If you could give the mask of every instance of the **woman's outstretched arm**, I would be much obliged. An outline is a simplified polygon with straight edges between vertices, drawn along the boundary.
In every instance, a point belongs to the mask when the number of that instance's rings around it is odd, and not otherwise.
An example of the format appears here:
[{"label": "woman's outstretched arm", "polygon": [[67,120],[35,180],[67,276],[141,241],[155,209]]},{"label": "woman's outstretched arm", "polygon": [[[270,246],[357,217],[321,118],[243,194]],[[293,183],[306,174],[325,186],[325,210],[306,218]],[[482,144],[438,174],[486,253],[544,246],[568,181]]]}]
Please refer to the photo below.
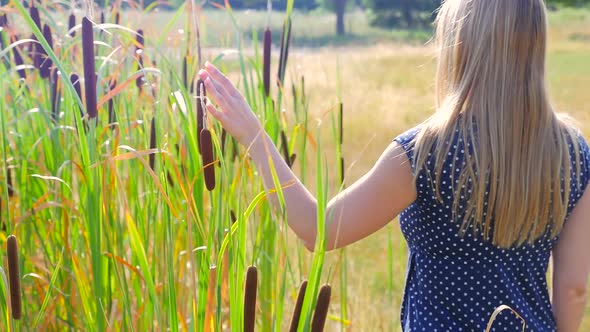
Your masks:
[{"label": "woman's outstretched arm", "polygon": [[[283,191],[288,224],[303,242],[308,249],[313,250],[316,242],[317,216],[317,200],[299,180],[284,161],[279,151],[262,128],[258,120],[243,97],[228,79],[214,66],[208,64],[199,74],[204,81],[210,98],[218,105],[218,109],[208,102],[207,109],[224,127],[227,131],[246,147],[262,178],[267,192],[273,192],[275,188],[271,171],[271,160]],[[384,152],[371,170],[354,184],[331,200],[327,207],[326,216],[327,250],[343,247],[366,237],[383,227],[416,199],[416,192],[410,165],[404,150],[396,143],[392,143]],[[275,194],[271,194],[269,198],[273,206],[278,207],[278,200]]]}]

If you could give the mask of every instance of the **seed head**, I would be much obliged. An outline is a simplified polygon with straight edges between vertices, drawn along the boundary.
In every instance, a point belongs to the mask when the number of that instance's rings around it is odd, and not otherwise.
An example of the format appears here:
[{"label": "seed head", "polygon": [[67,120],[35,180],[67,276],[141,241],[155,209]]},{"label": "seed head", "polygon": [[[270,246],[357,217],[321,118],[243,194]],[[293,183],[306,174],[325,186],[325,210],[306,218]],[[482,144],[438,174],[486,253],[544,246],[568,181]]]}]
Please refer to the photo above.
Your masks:
[{"label": "seed head", "polygon": [[11,302],[12,313],[13,319],[18,320],[22,317],[22,303],[21,294],[20,273],[19,268],[18,249],[18,245],[16,237],[14,235],[10,235],[7,239],[7,251],[8,261],[9,279]]},{"label": "seed head", "polygon": [[82,21],[82,40],[84,72],[85,83],[86,103],[87,112],[90,119],[97,118],[97,106],[96,83],[95,63],[94,52],[94,46],[93,23],[85,16]]},{"label": "seed head", "polygon": [[257,285],[258,273],[256,267],[252,266],[248,268],[245,287],[244,306],[244,332],[254,332],[255,324],[256,303],[257,291]]},{"label": "seed head", "polygon": [[297,332],[302,308],[306,290],[307,286],[307,281],[304,281],[301,285],[298,294],[293,314],[289,331],[292,332]]},{"label": "seed head", "polygon": [[327,316],[330,302],[331,292],[331,287],[328,285],[323,285],[320,290],[314,314],[312,321],[311,330],[313,332],[322,332],[324,329],[325,323]]}]

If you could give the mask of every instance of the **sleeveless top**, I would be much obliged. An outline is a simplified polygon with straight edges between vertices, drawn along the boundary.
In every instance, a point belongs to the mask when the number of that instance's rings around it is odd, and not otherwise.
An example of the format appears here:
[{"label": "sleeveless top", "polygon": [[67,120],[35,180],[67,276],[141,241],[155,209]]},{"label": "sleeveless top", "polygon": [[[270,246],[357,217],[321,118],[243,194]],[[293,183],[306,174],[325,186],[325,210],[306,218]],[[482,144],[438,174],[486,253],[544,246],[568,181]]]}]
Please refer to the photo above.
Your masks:
[{"label": "sleeveless top", "polygon": [[[516,311],[526,322],[526,331],[556,331],[556,324],[552,311],[546,277],[551,251],[558,240],[547,235],[531,245],[527,244],[514,249],[502,249],[474,235],[470,229],[463,236],[459,235],[460,221],[452,222],[453,195],[452,186],[452,174],[461,170],[452,167],[462,164],[466,147],[460,136],[456,135],[440,179],[442,202],[436,198],[433,188],[434,179],[427,174],[435,174],[434,157],[426,162],[424,169],[417,170],[417,200],[398,216],[402,232],[408,244],[409,253],[405,288],[401,312],[402,329],[406,332],[423,331],[484,331],[493,312],[501,305],[507,305]],[[581,171],[579,183],[573,175],[568,213],[572,211],[584,192],[590,177],[590,151],[581,134],[579,138]],[[522,331],[522,321],[511,312],[504,310],[495,318],[492,331]],[[416,175],[413,149],[416,136],[420,129],[416,127],[398,136],[395,141],[403,147]],[[572,158],[572,166],[575,166],[574,149],[570,143],[570,154]]]}]

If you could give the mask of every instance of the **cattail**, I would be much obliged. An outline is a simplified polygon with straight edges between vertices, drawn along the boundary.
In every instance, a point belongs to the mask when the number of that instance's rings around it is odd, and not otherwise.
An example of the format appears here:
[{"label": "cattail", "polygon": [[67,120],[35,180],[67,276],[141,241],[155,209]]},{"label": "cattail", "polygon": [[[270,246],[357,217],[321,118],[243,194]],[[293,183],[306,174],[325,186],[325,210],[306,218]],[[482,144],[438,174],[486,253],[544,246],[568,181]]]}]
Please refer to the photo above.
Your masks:
[{"label": "cattail", "polygon": [[291,154],[290,159],[290,165],[294,165],[294,164],[296,160],[297,155],[294,153],[295,154]]},{"label": "cattail", "polygon": [[[156,130],[155,117],[152,117],[150,131],[150,149],[156,149]],[[155,154],[151,153],[150,152],[149,159],[149,164],[151,169],[155,171],[154,165],[155,167]]]},{"label": "cattail", "polygon": [[120,24],[120,12],[117,12],[115,16],[115,24],[118,25]]},{"label": "cattail", "polygon": [[272,37],[272,33],[269,27],[267,27],[264,32],[264,41],[263,64],[263,80],[265,95],[267,98],[270,94],[270,82],[271,60]]},{"label": "cattail", "polygon": [[59,100],[58,79],[59,77],[57,68],[54,68],[51,72],[51,76],[50,80],[51,84],[51,91],[50,95],[51,97],[51,101],[52,117],[53,121],[57,122],[59,118],[59,111],[58,104]]},{"label": "cattail", "polygon": [[[53,64],[52,61],[42,47],[40,47],[41,54],[44,58],[42,60],[40,67],[40,74],[42,78],[49,78],[51,74],[51,68]],[[51,28],[47,25],[43,25],[43,34],[45,39],[49,45],[50,48],[53,48],[53,42]]]},{"label": "cattail", "polygon": [[[108,104],[108,110],[109,124],[112,124],[117,122],[116,114],[114,111],[114,97],[109,99]],[[113,78],[114,79],[111,79],[109,83],[109,87],[110,91],[112,91],[116,88],[117,84],[117,80]]]},{"label": "cattail", "polygon": [[328,284],[321,287],[316,305],[315,311],[313,317],[311,327],[311,332],[323,332],[325,323],[327,316],[329,307],[331,294],[331,288]]},{"label": "cattail", "polygon": [[[18,68],[18,66],[22,66],[24,63],[22,57],[18,48],[16,47],[11,51],[13,51],[14,61],[15,64]],[[27,76],[26,77],[26,73],[25,69],[18,69],[17,72],[21,79],[25,80]]]},{"label": "cattail", "polygon": [[11,171],[10,167],[7,167],[6,172],[7,190],[9,198],[14,196],[14,187],[13,187]]},{"label": "cattail", "polygon": [[291,38],[291,20],[287,18],[283,26],[283,31],[281,39],[281,45],[279,65],[278,72],[278,82],[279,87],[283,85],[286,68],[288,57],[289,49]]},{"label": "cattail", "polygon": [[105,16],[104,11],[101,11],[100,18],[100,23],[103,24],[105,23]]},{"label": "cattail", "polygon": [[291,156],[289,152],[288,141],[285,133],[284,130],[281,130],[280,134],[282,143],[281,142],[284,158],[284,159],[290,169],[291,167],[291,160],[290,156]]},{"label": "cattail", "polygon": [[82,21],[82,36],[83,56],[86,102],[87,112],[90,119],[96,118],[98,110],[97,109],[96,80],[95,66],[94,49],[94,39],[92,22],[85,16]]},{"label": "cattail", "polygon": [[256,267],[252,266],[248,268],[247,273],[245,288],[244,305],[244,332],[254,332],[255,324],[256,303],[257,291],[257,285],[258,273]]},{"label": "cattail", "polygon": [[225,153],[225,148],[227,132],[225,129],[225,128],[222,129],[221,140],[221,153],[224,157]]},{"label": "cattail", "polygon": [[[136,43],[137,43],[135,52],[137,61],[138,69],[139,70],[143,68],[143,58],[144,40],[143,31],[144,30],[141,29],[137,30],[136,39]],[[140,93],[141,93],[143,84],[144,84],[144,76],[142,73],[136,80],[136,85]]]},{"label": "cattail", "polygon": [[1,14],[0,17],[0,27],[5,28],[8,26],[8,22],[7,15],[5,14]]},{"label": "cattail", "polygon": [[76,33],[73,29],[75,27],[76,23],[76,17],[74,13],[71,13],[69,17],[68,26],[68,34],[70,37],[74,37]]},{"label": "cattail", "polygon": [[213,152],[212,139],[210,131],[206,127],[201,131],[200,138],[200,146],[203,163],[204,171],[205,183],[208,190],[211,191],[215,188],[215,169],[213,163]]},{"label": "cattail", "polygon": [[[82,99],[82,95],[80,81],[79,77],[76,73],[72,73],[70,76],[70,81],[74,87],[75,90],[81,101]],[[80,112],[80,117],[82,118],[84,115],[82,108],[78,107]]]},{"label": "cattail", "polygon": [[301,285],[299,291],[294,310],[293,314],[289,331],[292,332],[297,332],[302,308],[306,290],[307,286],[307,281],[304,281]]},{"label": "cattail", "polygon": [[[196,103],[197,113],[197,132],[200,134],[204,127],[205,110],[204,110],[206,94],[206,90],[204,82],[200,78],[197,82],[197,93],[198,95]],[[202,149],[198,150],[202,153]]]},{"label": "cattail", "polygon": [[29,13],[34,23],[35,23],[39,30],[42,30],[42,27],[39,13],[38,8],[34,6],[34,4],[33,3],[29,9]]},{"label": "cattail", "polygon": [[188,69],[187,56],[185,55],[183,59],[182,72],[182,74],[183,84],[186,89],[188,89]]},{"label": "cattail", "polygon": [[12,315],[13,319],[18,320],[22,317],[22,305],[21,292],[20,277],[18,257],[18,245],[16,237],[14,235],[10,235],[7,239],[7,249],[8,263],[9,277],[10,291],[11,301]]}]

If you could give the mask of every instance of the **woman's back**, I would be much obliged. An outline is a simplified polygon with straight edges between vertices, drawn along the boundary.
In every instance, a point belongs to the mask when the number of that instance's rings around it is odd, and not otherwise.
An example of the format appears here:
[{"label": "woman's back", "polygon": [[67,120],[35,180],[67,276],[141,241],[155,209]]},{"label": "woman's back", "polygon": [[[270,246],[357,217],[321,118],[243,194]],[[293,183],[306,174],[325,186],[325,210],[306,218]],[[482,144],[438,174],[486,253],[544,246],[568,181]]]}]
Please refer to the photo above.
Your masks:
[{"label": "woman's back", "polygon": [[[458,131],[450,144],[450,150],[444,163],[438,195],[436,191],[436,161],[432,150],[422,169],[414,170],[416,177],[417,200],[400,215],[401,228],[410,248],[406,286],[402,311],[402,320],[405,331],[484,331],[494,309],[506,304],[522,317],[531,331],[554,331],[556,327],[547,286],[546,276],[551,253],[557,241],[548,226],[546,234],[532,243],[512,248],[500,248],[484,237],[483,232],[473,231],[473,223],[465,232],[461,231],[463,216],[454,214],[453,208],[459,175],[465,165],[465,151],[471,148],[471,144],[465,144]],[[590,152],[584,140],[580,136],[580,179],[576,175],[576,149],[570,144],[572,179],[570,186],[568,213],[574,208],[581,197],[589,180],[590,164]],[[414,165],[416,135],[421,131],[417,127],[397,137],[396,142],[403,146],[409,160]],[[498,316],[494,324],[496,331],[517,330],[523,322],[507,310]],[[467,204],[468,197],[461,196],[457,206],[461,212]],[[466,196],[471,194],[470,188],[464,188]]]}]

